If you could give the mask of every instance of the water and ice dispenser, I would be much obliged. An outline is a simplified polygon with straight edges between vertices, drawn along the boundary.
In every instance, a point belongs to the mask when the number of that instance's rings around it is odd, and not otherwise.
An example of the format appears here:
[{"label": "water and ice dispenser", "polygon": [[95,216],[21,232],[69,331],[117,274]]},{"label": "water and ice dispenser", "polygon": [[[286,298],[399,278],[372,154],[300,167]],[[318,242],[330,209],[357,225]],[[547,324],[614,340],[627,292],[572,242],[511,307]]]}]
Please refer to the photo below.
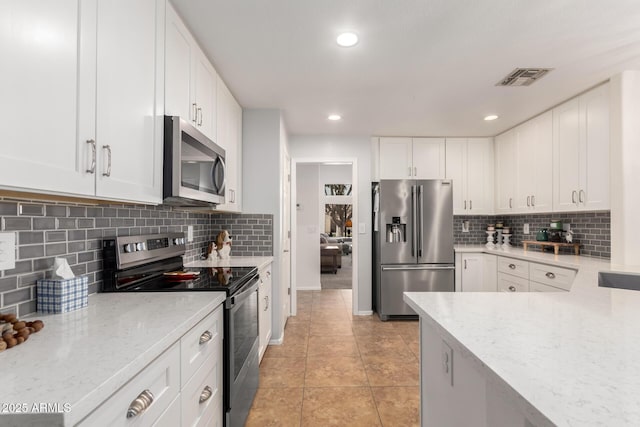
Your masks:
[{"label": "water and ice dispenser", "polygon": [[[406,242],[406,218],[396,217],[392,217],[392,224],[386,224],[386,243],[402,243]],[[400,221],[404,220],[404,222]]]}]

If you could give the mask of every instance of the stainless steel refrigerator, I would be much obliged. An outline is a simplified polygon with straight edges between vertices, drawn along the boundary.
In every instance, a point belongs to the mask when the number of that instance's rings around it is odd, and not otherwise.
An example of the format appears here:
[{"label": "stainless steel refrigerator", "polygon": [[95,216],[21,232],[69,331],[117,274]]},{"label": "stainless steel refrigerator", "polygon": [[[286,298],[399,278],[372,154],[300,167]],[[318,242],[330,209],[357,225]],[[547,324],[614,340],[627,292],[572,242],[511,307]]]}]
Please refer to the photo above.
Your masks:
[{"label": "stainless steel refrigerator", "polygon": [[429,292],[438,291],[453,292],[455,271],[453,241],[453,215],[452,180],[383,180],[378,183],[374,183],[372,188],[374,236],[373,242],[374,308],[382,320],[387,320],[391,317],[415,317],[416,313],[403,301],[403,292]]}]

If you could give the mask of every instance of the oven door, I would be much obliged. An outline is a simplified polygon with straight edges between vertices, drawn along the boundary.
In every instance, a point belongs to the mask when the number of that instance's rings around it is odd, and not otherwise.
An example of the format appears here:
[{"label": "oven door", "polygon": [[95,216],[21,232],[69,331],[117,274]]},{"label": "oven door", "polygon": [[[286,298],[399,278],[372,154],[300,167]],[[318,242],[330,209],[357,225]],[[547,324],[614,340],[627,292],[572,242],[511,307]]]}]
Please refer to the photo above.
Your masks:
[{"label": "oven door", "polygon": [[225,359],[226,363],[225,376],[227,394],[225,398],[226,408],[226,426],[244,426],[246,420],[258,387],[259,377],[259,371],[258,348],[259,344],[258,327],[258,289],[259,275],[253,279],[236,294],[228,297],[225,306],[225,311],[228,321],[225,328],[228,333],[225,336]]}]

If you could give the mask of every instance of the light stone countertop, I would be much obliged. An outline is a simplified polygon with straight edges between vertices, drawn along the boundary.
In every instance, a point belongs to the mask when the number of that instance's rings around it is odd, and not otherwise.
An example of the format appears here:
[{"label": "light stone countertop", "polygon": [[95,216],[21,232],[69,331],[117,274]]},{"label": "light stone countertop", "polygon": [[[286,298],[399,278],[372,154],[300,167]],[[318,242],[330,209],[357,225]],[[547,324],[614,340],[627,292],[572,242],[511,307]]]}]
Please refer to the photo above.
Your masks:
[{"label": "light stone countertop", "polygon": [[570,292],[526,293],[475,292],[437,293],[405,293],[405,301],[418,312],[423,320],[461,351],[469,353],[488,379],[504,385],[511,391],[514,405],[535,422],[561,426],[623,426],[640,425],[640,292],[597,287],[597,271],[638,271],[632,268],[613,266],[606,260],[570,255],[555,255],[534,250],[525,251],[515,247],[508,251],[490,250],[483,246],[456,246],[457,253],[481,252],[570,268],[578,270]]},{"label": "light stone countertop", "polygon": [[30,409],[33,404],[50,403],[62,406],[66,403],[71,405],[70,411],[40,419],[34,415],[15,417],[0,411],[0,425],[75,425],[175,342],[224,301],[225,292],[181,292],[159,293],[102,293],[90,295],[88,307],[67,313],[51,315],[35,313],[31,317],[43,320],[45,327],[23,344],[0,353],[0,403],[26,404]]},{"label": "light stone countertop", "polygon": [[185,267],[190,268],[205,268],[228,267],[247,267],[256,266],[259,270],[267,266],[268,264],[273,262],[273,257],[269,256],[261,257],[237,257],[231,256],[230,258],[224,259],[205,260],[195,261],[185,264]]}]

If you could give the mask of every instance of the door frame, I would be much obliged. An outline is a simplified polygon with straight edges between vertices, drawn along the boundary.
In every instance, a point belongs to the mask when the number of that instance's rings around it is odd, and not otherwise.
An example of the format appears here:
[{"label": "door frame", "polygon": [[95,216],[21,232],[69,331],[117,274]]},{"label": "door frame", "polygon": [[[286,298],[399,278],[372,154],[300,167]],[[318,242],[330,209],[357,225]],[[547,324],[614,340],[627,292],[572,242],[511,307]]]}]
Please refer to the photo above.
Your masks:
[{"label": "door frame", "polygon": [[[296,275],[297,245],[297,212],[296,208],[297,202],[297,168],[298,164],[329,164],[333,163],[350,164],[352,169],[352,201],[353,205],[352,224],[352,312],[355,316],[359,314],[358,294],[359,294],[358,270],[359,236],[358,181],[358,175],[357,158],[351,157],[341,158],[331,157],[291,158],[291,214],[290,218],[291,224],[291,315],[294,316],[297,312],[297,284],[295,279]],[[320,261],[318,258],[318,269],[320,269]]]}]

